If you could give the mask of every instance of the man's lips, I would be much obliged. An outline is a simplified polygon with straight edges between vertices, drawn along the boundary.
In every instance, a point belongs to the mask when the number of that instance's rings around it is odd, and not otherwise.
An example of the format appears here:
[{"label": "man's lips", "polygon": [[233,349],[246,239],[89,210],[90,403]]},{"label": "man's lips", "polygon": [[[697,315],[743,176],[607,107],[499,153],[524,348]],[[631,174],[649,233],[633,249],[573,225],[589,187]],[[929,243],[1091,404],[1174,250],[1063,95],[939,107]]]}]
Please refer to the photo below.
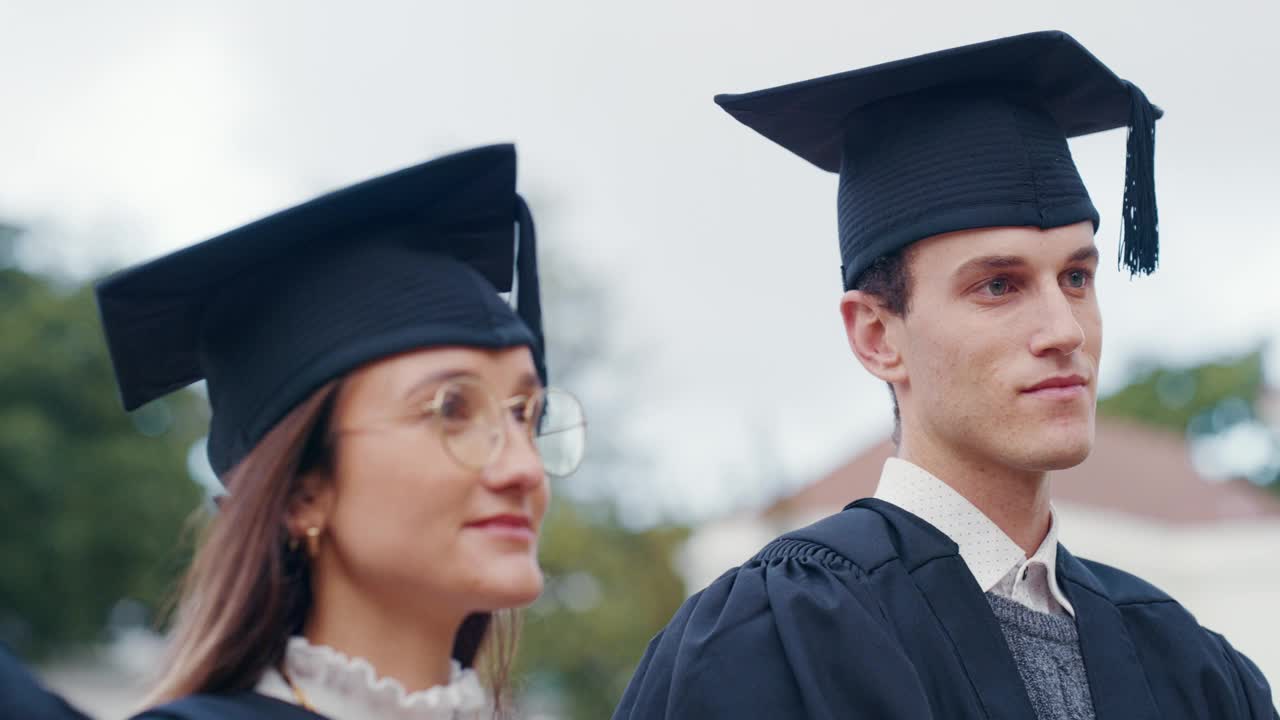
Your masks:
[{"label": "man's lips", "polygon": [[1045,379],[1021,391],[1025,395],[1053,399],[1068,399],[1083,395],[1086,391],[1089,383],[1082,375],[1063,375]]}]

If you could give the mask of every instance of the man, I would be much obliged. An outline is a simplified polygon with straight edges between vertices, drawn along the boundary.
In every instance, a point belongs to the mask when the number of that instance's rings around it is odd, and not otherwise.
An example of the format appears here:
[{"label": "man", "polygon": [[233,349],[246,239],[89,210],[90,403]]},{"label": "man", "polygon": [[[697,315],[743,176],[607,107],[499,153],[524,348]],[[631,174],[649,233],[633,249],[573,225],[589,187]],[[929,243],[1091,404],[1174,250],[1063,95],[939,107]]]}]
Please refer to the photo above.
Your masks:
[{"label": "man", "polygon": [[840,304],[850,348],[867,370],[890,386],[898,419],[898,455],[886,463],[875,498],[854,502],[841,513],[779,539],[690,599],[652,642],[614,717],[619,720],[665,718],[925,718],[1076,719],[1276,718],[1268,686],[1254,665],[1158,589],[1117,569],[1075,558],[1057,543],[1047,472],[1083,462],[1092,447],[1102,324],[1092,280],[1099,256],[1093,240],[1099,220],[1070,156],[1065,138],[1129,125],[1121,262],[1134,273],[1154,270],[1157,248],[1152,149],[1158,109],[1063,33],[1036,32],[716,101],[737,119],[822,168],[839,173],[839,224],[845,293]]}]

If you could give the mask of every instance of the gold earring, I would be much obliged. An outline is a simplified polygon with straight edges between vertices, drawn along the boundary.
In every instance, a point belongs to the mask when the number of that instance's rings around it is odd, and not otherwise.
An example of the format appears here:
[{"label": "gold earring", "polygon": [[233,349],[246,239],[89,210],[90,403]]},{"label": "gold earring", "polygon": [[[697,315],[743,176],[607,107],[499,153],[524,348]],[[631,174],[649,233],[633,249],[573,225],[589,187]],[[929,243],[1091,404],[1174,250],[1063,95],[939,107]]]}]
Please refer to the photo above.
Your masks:
[{"label": "gold earring", "polygon": [[306,537],[308,552],[309,556],[314,559],[318,556],[319,550],[319,544],[321,532],[321,527],[313,526],[306,530]]}]

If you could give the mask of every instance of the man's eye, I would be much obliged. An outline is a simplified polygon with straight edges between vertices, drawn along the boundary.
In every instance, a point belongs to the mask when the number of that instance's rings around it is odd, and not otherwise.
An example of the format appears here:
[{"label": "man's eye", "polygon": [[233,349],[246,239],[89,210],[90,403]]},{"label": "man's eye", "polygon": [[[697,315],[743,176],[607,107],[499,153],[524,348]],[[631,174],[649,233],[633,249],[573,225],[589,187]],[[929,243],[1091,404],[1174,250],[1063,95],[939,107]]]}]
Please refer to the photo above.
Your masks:
[{"label": "man's eye", "polygon": [[1068,284],[1071,288],[1080,289],[1084,288],[1088,283],[1089,278],[1088,273],[1078,270],[1074,271],[1070,271],[1067,275],[1067,280]]},{"label": "man's eye", "polygon": [[990,295],[998,297],[1004,295],[1008,292],[1009,286],[1008,281],[1003,278],[998,278],[990,281],[986,284],[985,288]]}]

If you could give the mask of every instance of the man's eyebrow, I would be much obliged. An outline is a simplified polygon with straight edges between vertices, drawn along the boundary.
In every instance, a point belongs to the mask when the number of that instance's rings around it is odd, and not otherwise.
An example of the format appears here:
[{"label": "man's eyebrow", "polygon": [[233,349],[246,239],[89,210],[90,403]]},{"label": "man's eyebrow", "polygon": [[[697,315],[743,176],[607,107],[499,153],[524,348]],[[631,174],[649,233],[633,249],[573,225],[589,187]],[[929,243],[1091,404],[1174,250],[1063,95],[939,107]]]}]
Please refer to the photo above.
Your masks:
[{"label": "man's eyebrow", "polygon": [[[990,255],[974,258],[965,262],[955,271],[954,275],[959,276],[978,271],[1006,270],[1027,266],[1028,262],[1025,258],[1015,255]],[[1067,263],[1078,263],[1088,261],[1097,261],[1099,257],[1099,252],[1096,246],[1091,244],[1075,251],[1067,259]]]},{"label": "man's eyebrow", "polygon": [[1006,255],[991,255],[978,257],[965,262],[955,271],[954,275],[958,276],[977,271],[1004,270],[1026,266],[1026,260],[1020,256]]},{"label": "man's eyebrow", "polygon": [[1088,261],[1098,261],[1100,256],[1097,248],[1094,244],[1081,248],[1074,252],[1067,260],[1068,263],[1078,263]]}]

